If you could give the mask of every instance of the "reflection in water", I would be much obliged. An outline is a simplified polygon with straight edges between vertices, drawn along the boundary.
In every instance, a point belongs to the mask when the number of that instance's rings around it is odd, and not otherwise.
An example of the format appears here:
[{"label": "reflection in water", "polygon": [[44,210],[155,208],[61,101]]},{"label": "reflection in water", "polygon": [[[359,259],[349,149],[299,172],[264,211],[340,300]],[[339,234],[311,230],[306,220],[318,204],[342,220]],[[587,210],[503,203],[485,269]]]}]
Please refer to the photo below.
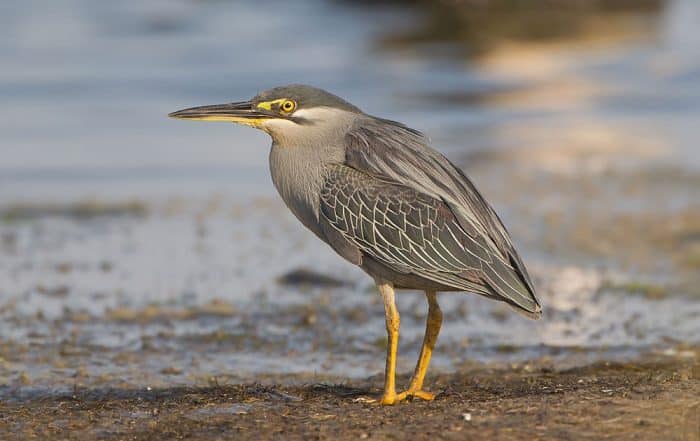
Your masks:
[{"label": "reflection in water", "polygon": [[416,26],[388,33],[382,39],[382,45],[390,50],[419,45],[431,46],[449,44],[460,53],[469,56],[483,56],[510,44],[540,44],[609,45],[637,39],[646,39],[655,34],[666,0],[608,0],[587,2],[540,0],[525,1],[513,0],[496,0],[486,1],[458,0],[448,2],[438,1],[394,2],[387,3],[409,3],[414,5],[421,18]]},{"label": "reflection in water", "polygon": [[[503,0],[482,2],[466,1],[444,2],[386,2],[410,4],[417,16],[415,25],[386,31],[378,39],[378,45],[386,53],[402,53],[409,57],[450,60],[460,65],[466,75],[477,79],[477,84],[430,83],[410,93],[415,103],[442,112],[443,120],[437,141],[451,149],[492,151],[498,149],[526,156],[532,150],[548,171],[553,168],[577,170],[579,160],[583,170],[604,170],[613,162],[642,162],[662,157],[671,162],[681,157],[685,166],[700,166],[692,138],[672,139],[669,131],[674,130],[677,136],[686,136],[677,131],[679,122],[684,130],[691,130],[684,117],[694,117],[699,111],[700,86],[696,80],[680,85],[678,75],[696,77],[698,47],[687,44],[697,32],[685,17],[700,17],[698,4],[687,1],[603,1],[593,2],[537,1],[524,2]],[[444,117],[445,106],[464,117],[451,121]]]}]

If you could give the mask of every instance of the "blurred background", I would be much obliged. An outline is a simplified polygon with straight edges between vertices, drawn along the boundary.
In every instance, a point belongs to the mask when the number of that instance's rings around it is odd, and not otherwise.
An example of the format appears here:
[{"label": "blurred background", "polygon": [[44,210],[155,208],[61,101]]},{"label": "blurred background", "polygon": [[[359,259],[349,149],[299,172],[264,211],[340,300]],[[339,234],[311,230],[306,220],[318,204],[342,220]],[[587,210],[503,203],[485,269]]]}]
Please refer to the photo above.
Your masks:
[{"label": "blurred background", "polygon": [[[267,169],[268,135],[231,124],[186,123],[166,118],[167,113],[186,107],[247,99],[266,88],[291,83],[308,83],[340,95],[369,113],[403,122],[426,133],[440,151],[466,170],[503,218],[530,269],[545,306],[544,319],[530,323],[503,306],[473,296],[450,294],[442,296],[446,318],[434,364],[436,369],[454,369],[467,363],[520,363],[543,358],[563,367],[600,359],[636,358],[650,354],[689,354],[700,341],[700,126],[700,3],[694,0],[636,0],[272,1],[153,0],[138,2],[53,1],[3,1],[0,13],[0,395],[83,385],[136,386],[236,381],[290,373],[364,378],[383,371],[383,311],[368,276],[349,266],[298,224],[274,192]],[[421,340],[426,306],[419,293],[399,296],[402,324],[400,372],[410,370]]]}]

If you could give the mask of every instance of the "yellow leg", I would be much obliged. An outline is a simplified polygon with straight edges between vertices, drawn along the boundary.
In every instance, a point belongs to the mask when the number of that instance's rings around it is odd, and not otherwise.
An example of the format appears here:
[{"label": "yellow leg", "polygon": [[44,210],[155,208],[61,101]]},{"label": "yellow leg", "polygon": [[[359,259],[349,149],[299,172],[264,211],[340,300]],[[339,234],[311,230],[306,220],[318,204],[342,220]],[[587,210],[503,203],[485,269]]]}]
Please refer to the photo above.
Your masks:
[{"label": "yellow leg", "polygon": [[434,399],[434,394],[423,390],[422,387],[432,354],[442,323],[442,313],[438,304],[435,292],[425,291],[429,306],[426,324],[426,329],[422,347],[411,382],[407,391],[402,394],[417,397],[429,401]]},{"label": "yellow leg", "polygon": [[400,397],[396,394],[395,381],[395,373],[400,323],[400,317],[395,304],[395,292],[392,284],[381,281],[377,281],[378,289],[383,298],[386,318],[386,326],[388,339],[385,374],[385,383],[384,392],[379,404],[384,405],[392,405],[400,401],[405,397]]}]

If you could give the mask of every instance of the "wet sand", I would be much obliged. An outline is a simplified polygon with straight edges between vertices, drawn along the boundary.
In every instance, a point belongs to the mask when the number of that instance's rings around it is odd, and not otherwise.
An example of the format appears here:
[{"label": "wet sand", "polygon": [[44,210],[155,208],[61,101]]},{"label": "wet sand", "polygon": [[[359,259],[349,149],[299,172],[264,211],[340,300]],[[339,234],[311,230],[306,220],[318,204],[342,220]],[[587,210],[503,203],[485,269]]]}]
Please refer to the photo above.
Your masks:
[{"label": "wet sand", "polygon": [[[434,402],[413,401],[390,407],[381,407],[367,402],[367,398],[378,396],[382,378],[374,377],[347,383],[329,379],[322,381],[306,376],[267,378],[261,383],[256,383],[151,389],[75,389],[69,393],[50,397],[39,393],[34,396],[0,403],[0,438],[5,439],[414,439],[530,439],[700,440],[700,364],[687,354],[698,349],[687,348],[680,357],[647,356],[633,363],[602,362],[578,368],[558,370],[545,360],[503,367],[476,365],[463,368],[457,372],[429,377],[430,387],[439,394]],[[406,384],[408,376],[402,375],[398,384]]]}]

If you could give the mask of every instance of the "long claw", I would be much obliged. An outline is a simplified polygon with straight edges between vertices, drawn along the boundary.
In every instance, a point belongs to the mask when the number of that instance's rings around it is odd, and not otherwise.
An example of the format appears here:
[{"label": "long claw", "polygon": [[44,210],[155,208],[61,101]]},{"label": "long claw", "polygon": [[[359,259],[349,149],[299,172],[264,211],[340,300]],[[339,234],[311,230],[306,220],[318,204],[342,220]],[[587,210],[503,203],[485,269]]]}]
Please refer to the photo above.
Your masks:
[{"label": "long claw", "polygon": [[418,398],[425,401],[432,401],[434,400],[436,395],[433,393],[427,391],[421,390],[411,390],[409,389],[408,391],[401,393],[404,394],[408,397]]}]

